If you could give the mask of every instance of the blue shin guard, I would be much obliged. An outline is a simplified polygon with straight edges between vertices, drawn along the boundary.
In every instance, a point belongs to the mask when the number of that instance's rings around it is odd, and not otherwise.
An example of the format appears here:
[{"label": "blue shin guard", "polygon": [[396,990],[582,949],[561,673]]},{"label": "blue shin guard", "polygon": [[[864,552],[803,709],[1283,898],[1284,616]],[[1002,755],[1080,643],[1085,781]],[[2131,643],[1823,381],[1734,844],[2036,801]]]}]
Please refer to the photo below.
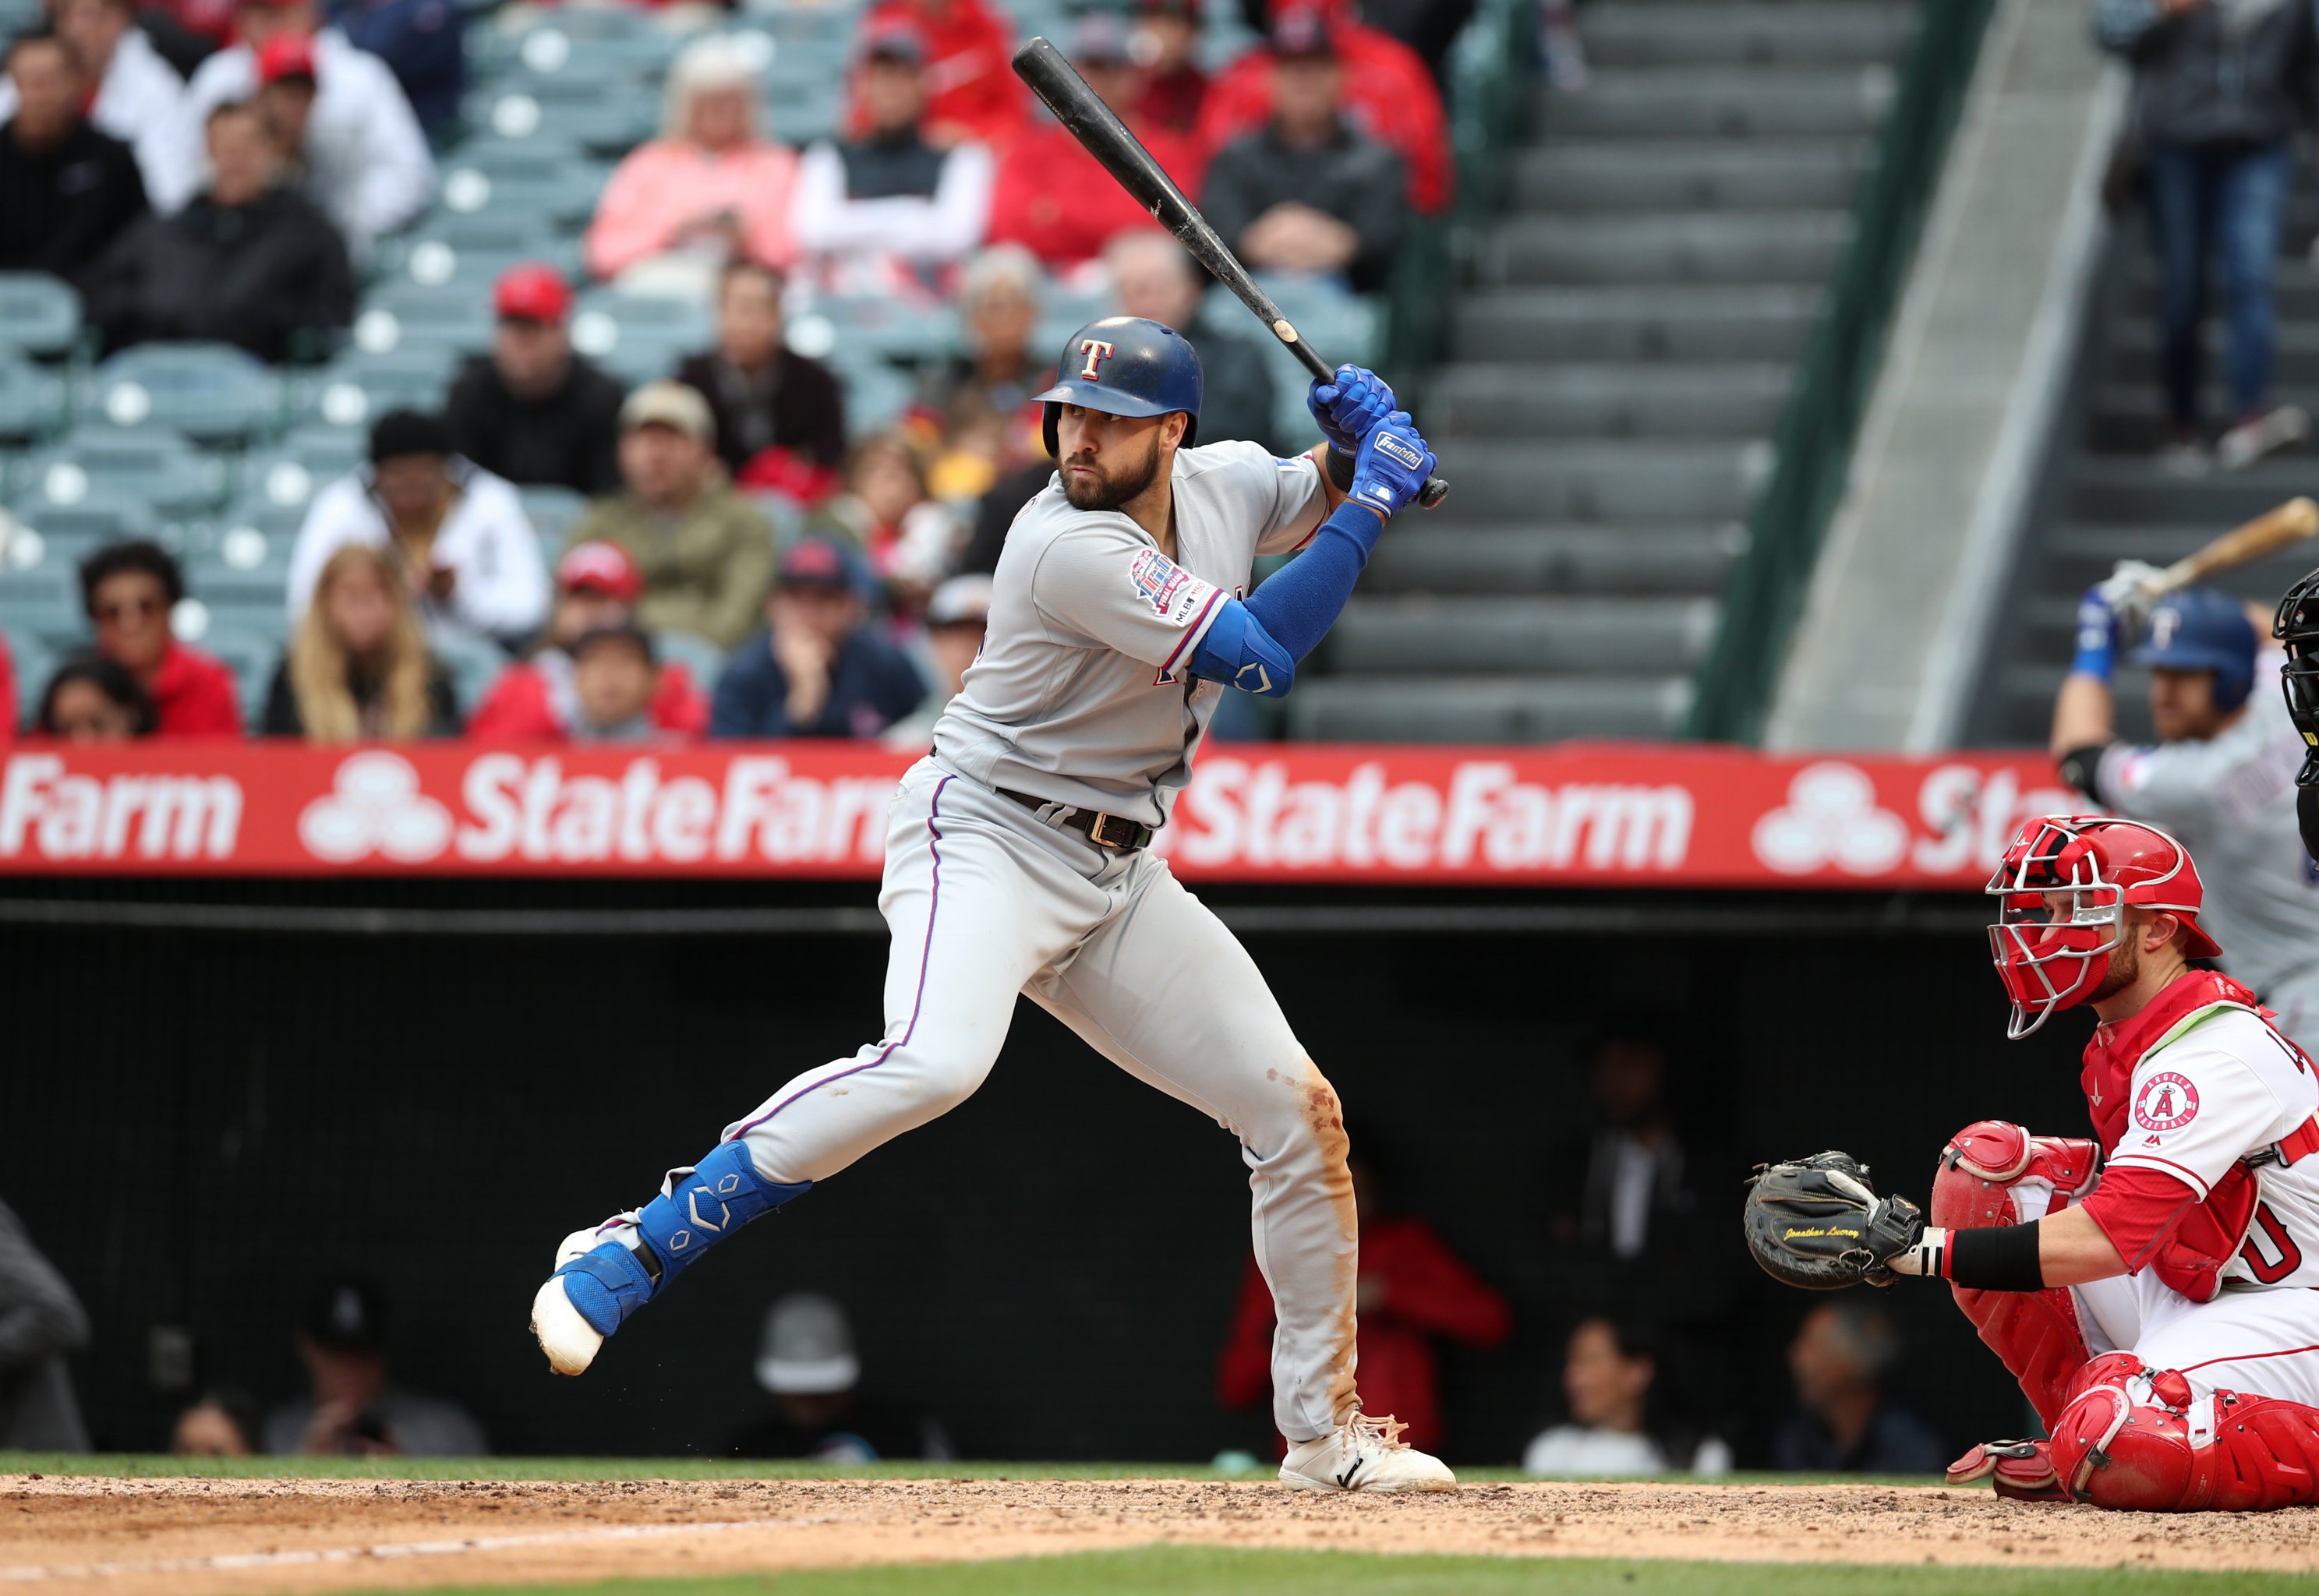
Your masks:
[{"label": "blue shin guard", "polygon": [[609,1240],[558,1270],[574,1310],[599,1333],[609,1336],[632,1312],[663,1291],[695,1258],[743,1225],[810,1189],[811,1181],[785,1185],[767,1182],[757,1173],[744,1141],[722,1142],[693,1169],[672,1174],[663,1191],[639,1212],[635,1230],[648,1253],[641,1253],[621,1240]]}]

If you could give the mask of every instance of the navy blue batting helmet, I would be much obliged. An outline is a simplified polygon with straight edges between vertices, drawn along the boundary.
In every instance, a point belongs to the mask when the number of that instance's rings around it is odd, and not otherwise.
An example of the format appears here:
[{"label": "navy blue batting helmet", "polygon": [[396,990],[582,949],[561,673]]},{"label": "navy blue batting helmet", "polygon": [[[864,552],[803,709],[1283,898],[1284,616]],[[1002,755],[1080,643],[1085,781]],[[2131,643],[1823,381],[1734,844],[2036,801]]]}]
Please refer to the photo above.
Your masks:
[{"label": "navy blue batting helmet", "polygon": [[1056,437],[1060,404],[1067,403],[1116,415],[1150,418],[1180,410],[1187,415],[1183,446],[1195,445],[1204,385],[1199,357],[1187,339],[1163,323],[1141,318],[1109,317],[1087,324],[1071,336],[1059,364],[1057,383],[1033,398],[1045,402],[1043,433],[1049,455],[1060,457]]},{"label": "navy blue batting helmet", "polygon": [[2134,664],[2184,671],[2212,671],[2215,675],[2213,695],[2215,708],[2228,713],[2247,700],[2253,682],[2257,639],[2253,626],[2238,600],[2212,589],[2188,589],[2168,594],[2152,609],[2146,640],[2128,657]]}]

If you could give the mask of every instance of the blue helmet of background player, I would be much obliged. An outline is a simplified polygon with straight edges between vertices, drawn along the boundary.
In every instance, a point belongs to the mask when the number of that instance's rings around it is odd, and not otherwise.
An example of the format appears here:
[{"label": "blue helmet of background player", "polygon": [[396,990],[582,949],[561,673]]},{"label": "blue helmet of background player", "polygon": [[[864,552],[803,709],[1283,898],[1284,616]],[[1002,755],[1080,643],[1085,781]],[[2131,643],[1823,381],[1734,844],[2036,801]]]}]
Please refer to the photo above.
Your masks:
[{"label": "blue helmet of background player", "polygon": [[1060,355],[1056,384],[1033,397],[1044,402],[1043,437],[1050,455],[1060,459],[1057,438],[1060,405],[1068,403],[1115,415],[1149,418],[1182,410],[1187,418],[1181,446],[1194,446],[1204,387],[1199,356],[1187,339],[1163,323],[1141,318],[1112,317],[1092,321],[1073,334]]},{"label": "blue helmet of background player", "polygon": [[2144,642],[2128,656],[2131,663],[2161,669],[2214,672],[2213,699],[2215,709],[2226,714],[2244,705],[2252,687],[2258,642],[2254,627],[2238,600],[2212,589],[2188,589],[2168,594],[2152,609]]}]

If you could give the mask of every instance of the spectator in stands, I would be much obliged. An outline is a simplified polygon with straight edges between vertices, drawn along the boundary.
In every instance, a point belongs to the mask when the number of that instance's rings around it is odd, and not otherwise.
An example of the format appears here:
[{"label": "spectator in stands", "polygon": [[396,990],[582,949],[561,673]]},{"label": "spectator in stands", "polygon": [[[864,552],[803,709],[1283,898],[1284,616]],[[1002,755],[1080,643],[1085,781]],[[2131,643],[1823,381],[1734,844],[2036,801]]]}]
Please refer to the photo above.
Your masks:
[{"label": "spectator in stands", "polygon": [[825,1463],[870,1463],[898,1458],[947,1459],[954,1456],[943,1429],[935,1419],[861,1396],[861,1366],[845,1312],[836,1302],[817,1293],[796,1292],[778,1299],[767,1312],[755,1375],[759,1384],[776,1399],[776,1410],[737,1437],[729,1450],[744,1457],[808,1459]]},{"label": "spectator in stands", "polygon": [[152,735],[158,728],[158,716],[149,695],[126,667],[91,650],[69,655],[51,674],[44,688],[34,726],[40,735],[74,743],[91,744],[121,742]]},{"label": "spectator in stands", "polygon": [[[1000,162],[994,185],[989,237],[993,242],[1024,245],[1058,275],[1077,271],[1096,257],[1114,236],[1132,230],[1159,231],[1151,215],[1104,170],[1070,133],[1043,110],[1007,149]],[[1079,20],[1072,41],[1070,61],[1098,95],[1119,113],[1163,167],[1187,194],[1199,192],[1201,172],[1197,147],[1189,136],[1148,119],[1141,112],[1143,75],[1132,59],[1131,37],[1121,20],[1106,13],[1092,13]]]},{"label": "spectator in stands", "polygon": [[854,77],[862,131],[853,140],[814,145],[800,164],[791,223],[796,243],[826,286],[844,293],[928,294],[942,272],[979,246],[988,225],[993,170],[992,152],[979,142],[938,144],[922,125],[928,101],[924,40],[906,23],[889,22],[870,27]]},{"label": "spectator in stands", "polygon": [[[917,38],[934,85],[926,110],[926,134],[937,148],[949,149],[967,140],[1002,149],[1024,125],[1028,96],[1009,65],[1017,37],[1005,13],[986,0],[880,0],[863,15],[857,38],[869,44],[900,31]],[[878,125],[879,114],[859,78],[851,119],[855,132]]]},{"label": "spectator in stands", "polygon": [[621,276],[632,285],[655,289],[692,288],[704,297],[718,269],[742,259],[778,269],[787,267],[795,255],[788,221],[799,161],[793,151],[763,134],[754,87],[754,62],[737,42],[717,34],[696,40],[678,57],[668,77],[662,136],[636,149],[619,165],[604,190],[583,246],[588,267],[598,278]]},{"label": "spectator in stands", "polygon": [[570,528],[568,545],[600,540],[623,547],[643,574],[645,589],[636,617],[648,629],[689,631],[729,650],[755,625],[773,568],[773,533],[764,517],[735,490],[715,452],[714,423],[701,393],[687,384],[666,379],[640,386],[621,407],[618,459],[626,491],[598,500]]},{"label": "spectator in stands", "polygon": [[[1411,1445],[1438,1452],[1443,1439],[1435,1341],[1441,1338],[1475,1348],[1495,1347],[1511,1332],[1511,1313],[1503,1297],[1464,1264],[1426,1221],[1390,1212],[1376,1152],[1355,1150],[1348,1159],[1359,1224],[1357,1355],[1364,1400],[1373,1411],[1391,1414],[1406,1425]],[[1238,1306],[1217,1370],[1217,1397],[1228,1410],[1251,1407],[1269,1399],[1275,1315],[1271,1293],[1253,1257],[1244,1271]],[[1356,1150],[1372,1146],[1366,1138],[1355,1136]]]},{"label": "spectator in stands", "polygon": [[322,487],[311,502],[292,555],[286,596],[293,627],[307,613],[320,574],[337,550],[351,543],[389,551],[430,636],[453,628],[516,646],[537,631],[546,617],[550,588],[536,536],[515,490],[506,481],[455,455],[449,426],[440,418],[402,409],[383,415],[371,429],[368,465]]},{"label": "spectator in stands", "polygon": [[835,471],[844,461],[845,437],[843,395],[835,377],[825,365],[785,347],[781,277],[775,270],[750,260],[727,265],[719,281],[717,347],[685,360],[675,375],[702,393],[712,419],[719,455],[736,478],[743,476],[752,460],[770,448],[781,451],[787,462],[767,462],[766,474],[792,464],[805,473]]},{"label": "spectator in stands", "polygon": [[1239,439],[1276,446],[1274,380],[1264,355],[1238,329],[1246,324],[1237,314],[1222,320],[1209,312],[1204,295],[1208,281],[1181,245],[1162,231],[1123,233],[1105,252],[1114,303],[1120,313],[1159,320],[1182,333],[1198,352],[1204,375],[1199,437],[1204,443]]},{"label": "spectator in stands", "polygon": [[187,595],[181,571],[173,556],[150,541],[134,540],[102,547],[81,564],[78,573],[85,609],[94,624],[95,651],[125,669],[148,696],[154,712],[154,732],[162,736],[239,736],[243,726],[231,670],[213,656],[177,642],[171,630],[170,613]]},{"label": "spectator in stands", "polygon": [[717,685],[712,705],[711,736],[725,738],[842,737],[872,738],[918,707],[926,696],[926,684],[908,658],[866,623],[866,573],[840,544],[808,537],[795,543],[784,555],[766,611],[768,625],[736,650]]},{"label": "spectator in stands", "polygon": [[[51,8],[56,33],[77,53],[86,83],[95,85],[95,95],[85,110],[89,125],[131,148],[149,188],[156,162],[165,166],[181,131],[185,83],[136,22],[131,0],[56,0]],[[0,82],[0,122],[16,115],[19,101],[13,81]]]},{"label": "spectator in stands", "polygon": [[1658,1409],[1659,1361],[1654,1338],[1638,1325],[1603,1315],[1582,1320],[1569,1337],[1562,1382],[1568,1419],[1534,1437],[1523,1454],[1522,1471],[1535,1476],[1616,1476],[1687,1472],[1713,1476],[1728,1473],[1733,1463],[1729,1447],[1717,1437],[1701,1438],[1673,1429]]},{"label": "spectator in stands", "polygon": [[182,76],[189,76],[204,59],[234,40],[236,0],[149,0],[141,8],[140,24],[151,33],[157,48]]},{"label": "spectator in stands", "polygon": [[296,1348],[311,1383],[309,1396],[272,1411],[263,1429],[266,1452],[276,1455],[480,1456],[488,1451],[483,1433],[474,1419],[451,1402],[403,1390],[389,1384],[386,1351],[387,1308],[382,1294],[365,1282],[341,1280],[325,1284],[310,1301],[296,1335]]},{"label": "spectator in stands", "polygon": [[280,154],[255,105],[225,105],[211,114],[207,130],[212,172],[208,190],[175,215],[148,215],[131,227],[89,270],[86,292],[86,318],[101,330],[106,353],[153,339],[212,339],[232,343],[273,364],[287,359],[298,337],[344,327],[351,319],[356,292],[345,244],[326,219],[303,198],[279,185]]},{"label": "spectator in stands", "polygon": [[456,735],[459,730],[457,708],[447,674],[429,653],[403,576],[405,564],[394,550],[365,542],[340,543],[322,562],[313,582],[311,599],[270,683],[262,725],[263,735],[333,743]]},{"label": "spectator in stands", "polygon": [[[643,576],[624,548],[608,542],[584,542],[569,548],[556,567],[557,597],[546,637],[528,659],[508,667],[492,684],[469,717],[467,735],[476,741],[560,740],[571,735],[580,717],[572,651],[578,639],[592,631],[627,624],[644,591]],[[708,698],[682,663],[671,662],[659,665],[650,711],[658,731],[690,737],[705,734],[708,722]]]},{"label": "spectator in stands", "polygon": [[[2231,470],[2305,440],[2310,419],[2298,406],[2272,404],[2270,387],[2274,339],[2273,275],[2294,158],[2290,144],[2309,102],[2314,63],[2313,7],[2283,0],[2247,5],[2205,4],[2202,0],[2098,0],[2095,30],[2102,44],[2134,63],[2137,129],[2145,152],[2152,237],[2161,268],[2161,379],[2172,430],[2159,464],[2175,474],[2198,474],[2213,462]],[[2233,421],[2209,454],[2200,410],[2206,271],[2209,256],[2220,256],[2228,327],[2224,365]]]},{"label": "spectator in stands", "polygon": [[[1395,150],[1403,166],[1410,206],[1422,215],[1439,215],[1453,198],[1455,171],[1447,118],[1439,89],[1422,60],[1408,46],[1357,19],[1351,0],[1272,0],[1268,35],[1286,25],[1292,37],[1302,37],[1310,24],[1288,21],[1300,13],[1322,18],[1342,72],[1346,117],[1359,131]],[[1273,117],[1278,53],[1269,47],[1246,52],[1212,83],[1203,105],[1197,136],[1210,156],[1239,138],[1263,128]]]},{"label": "spectator in stands", "polygon": [[80,109],[87,81],[76,50],[56,33],[22,33],[6,48],[6,78],[14,104],[0,134],[0,270],[41,272],[76,281],[147,208],[143,185],[131,148],[82,119]]},{"label": "spectator in stands", "polygon": [[1135,30],[1130,44],[1134,59],[1144,71],[1139,108],[1149,124],[1181,135],[1192,135],[1196,129],[1209,81],[1197,59],[1203,35],[1202,0],[1137,0]]},{"label": "spectator in stands", "polygon": [[963,675],[977,659],[986,636],[992,588],[990,577],[979,573],[952,576],[934,591],[925,612],[925,644],[920,672],[934,686],[917,710],[889,726],[880,739],[890,748],[922,753],[930,746],[934,726],[952,698],[961,689]]},{"label": "spectator in stands", "polygon": [[1953,1450],[1917,1416],[1887,1399],[1881,1382],[1900,1363],[1901,1345],[1898,1332],[1881,1308],[1849,1302],[1821,1305],[1807,1314],[1787,1355],[1800,1405],[1773,1438],[1775,1466],[1784,1470],[1815,1473],[1937,1474],[1945,1467]]},{"label": "spectator in stands", "polygon": [[570,651],[574,713],[567,728],[572,742],[663,743],[680,739],[684,735],[663,726],[654,713],[660,668],[651,636],[632,621],[619,621],[592,628],[573,640]]},{"label": "spectator in stands", "polygon": [[212,1391],[204,1393],[180,1413],[173,1427],[170,1452],[178,1456],[248,1456],[258,1452],[263,1417],[256,1400],[239,1391]]},{"label": "spectator in stands", "polygon": [[1050,355],[1034,347],[1044,278],[1035,257],[1018,244],[984,249],[967,267],[960,296],[964,349],[926,377],[913,423],[916,429],[933,433],[928,446],[934,457],[927,476],[934,494],[944,499],[977,497],[998,476],[1043,450],[1040,408],[1030,398],[1051,384],[1054,369]]},{"label": "spectator in stands", "polygon": [[926,467],[904,435],[889,431],[862,440],[847,464],[845,491],[831,499],[813,521],[815,530],[841,537],[862,553],[875,579],[885,584],[897,607],[914,616],[955,563],[962,529],[948,505],[930,496]]},{"label": "spectator in stands", "polygon": [[[1422,62],[1438,85],[1445,83],[1447,50],[1475,10],[1475,0],[1361,0],[1358,12],[1360,23],[1408,47]],[[1268,0],[1241,0],[1241,10],[1249,28],[1259,33],[1268,32]]]},{"label": "spectator in stands", "polygon": [[1343,74],[1329,22],[1317,11],[1297,8],[1282,13],[1271,40],[1274,65],[1271,119],[1262,131],[1244,135],[1220,151],[1208,169],[1202,203],[1207,217],[1246,264],[1259,270],[1343,280],[1359,293],[1382,289],[1409,221],[1400,160],[1389,148],[1356,131],[1341,112]]},{"label": "spectator in stands", "polygon": [[564,486],[593,496],[618,487],[618,416],[625,392],[618,383],[573,351],[567,330],[573,294],[561,274],[549,265],[526,263],[509,267],[493,290],[497,322],[491,355],[469,358],[452,385],[446,410],[456,453],[476,465],[517,484]]},{"label": "spectator in stands", "polygon": [[86,1314],[65,1279],[34,1246],[20,1218],[4,1203],[0,1203],[0,1325],[6,1332],[0,1335],[0,1451],[87,1452],[90,1443],[79,1413],[64,1359],[87,1344],[90,1328]]},{"label": "spectator in stands", "polygon": [[356,47],[338,26],[319,29],[315,0],[242,0],[235,16],[240,41],[205,60],[188,85],[176,165],[151,194],[157,206],[171,210],[188,202],[200,187],[200,134],[216,108],[251,100],[269,80],[302,72],[313,84],[309,113],[284,125],[288,153],[303,171],[306,194],[331,218],[355,253],[366,251],[369,240],[405,226],[422,212],[432,198],[436,173],[425,136],[393,71],[379,58]]},{"label": "spectator in stands", "polygon": [[394,75],[422,131],[436,142],[457,130],[466,80],[464,39],[465,8],[454,0],[332,0],[329,18],[356,49],[382,59]]},{"label": "spectator in stands", "polygon": [[[999,479],[977,504],[973,526],[955,567],[961,573],[994,573],[1009,527],[1026,504],[1056,480],[1054,462],[1045,454],[1042,439],[1037,457]],[[1210,403],[1204,392],[1203,413]]]}]

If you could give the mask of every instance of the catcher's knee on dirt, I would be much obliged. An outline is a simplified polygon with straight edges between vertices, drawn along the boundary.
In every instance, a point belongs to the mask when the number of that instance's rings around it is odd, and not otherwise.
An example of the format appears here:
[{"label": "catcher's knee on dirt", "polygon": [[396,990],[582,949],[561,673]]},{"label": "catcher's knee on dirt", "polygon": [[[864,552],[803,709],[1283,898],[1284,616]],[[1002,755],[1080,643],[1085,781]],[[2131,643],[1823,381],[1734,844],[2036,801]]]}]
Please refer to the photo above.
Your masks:
[{"label": "catcher's knee on dirt", "polygon": [[2178,1371],[2151,1371],[2131,1354],[2115,1353],[2092,1360],[2071,1384],[2071,1399],[2053,1428],[2052,1463],[2061,1483],[2073,1500],[2106,1508],[2144,1510],[2261,1510],[2319,1501],[2319,1409],[2275,1399],[2196,1387]]},{"label": "catcher's knee on dirt", "polygon": [[[2084,1196],[2095,1184],[2098,1149],[2091,1140],[2034,1136],[2017,1124],[1982,1120],[1961,1131],[1945,1146],[1931,1190],[1927,1222],[1951,1231],[2000,1227],[2033,1222]],[[2067,1385],[2089,1356],[2069,1290],[2055,1286],[2034,1293],[1998,1292],[1953,1287],[1954,1299],[2017,1381],[2050,1430],[2067,1400]]]}]

